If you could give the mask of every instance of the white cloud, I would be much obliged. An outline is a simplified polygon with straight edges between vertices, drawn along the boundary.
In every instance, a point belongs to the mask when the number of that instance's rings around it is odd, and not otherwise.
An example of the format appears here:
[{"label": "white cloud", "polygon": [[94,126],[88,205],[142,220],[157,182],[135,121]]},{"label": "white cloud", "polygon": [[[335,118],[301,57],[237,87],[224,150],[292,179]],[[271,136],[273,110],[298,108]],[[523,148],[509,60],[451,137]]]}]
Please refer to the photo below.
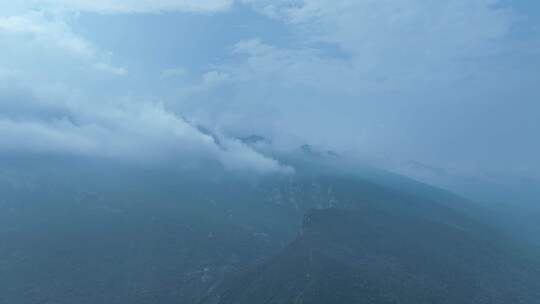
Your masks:
[{"label": "white cloud", "polygon": [[499,2],[494,0],[466,0],[444,1],[404,0],[399,1],[387,0],[319,0],[289,1],[259,1],[255,0],[250,2],[264,11],[270,10],[274,16],[299,29],[307,41],[319,41],[334,44],[349,55],[354,68],[367,74],[387,74],[382,76],[386,77],[399,74],[399,77],[422,77],[429,73],[430,77],[446,77],[437,73],[453,73],[449,67],[456,60],[478,56],[486,57],[500,51],[501,41],[509,31],[513,20],[510,11],[494,6]]},{"label": "white cloud", "polygon": [[115,75],[119,76],[123,76],[127,74],[128,72],[125,68],[112,66],[108,64],[101,62],[94,65],[96,69]]},{"label": "white cloud", "polygon": [[6,9],[17,10],[32,9],[37,8],[48,11],[81,12],[92,12],[104,14],[118,14],[141,13],[155,13],[175,11],[188,12],[210,13],[222,11],[228,9],[232,4],[233,0],[21,0],[11,4],[5,4]]},{"label": "white cloud", "polygon": [[86,155],[94,153],[97,148],[96,143],[83,134],[89,130],[79,129],[66,121],[59,120],[49,124],[33,121],[18,121],[2,118],[0,121],[0,151],[6,152],[34,152],[45,153],[49,152],[67,154],[81,154]]},{"label": "white cloud", "polygon": [[174,11],[208,13],[226,10],[232,5],[233,0],[99,0],[23,0],[12,3],[0,3],[0,43],[9,41],[7,35],[20,38],[14,43],[10,42],[11,49],[22,48],[28,48],[36,46],[43,48],[52,48],[86,60],[96,70],[119,76],[127,74],[127,70],[123,67],[119,67],[109,63],[110,52],[102,51],[92,43],[80,35],[73,32],[72,28],[67,20],[81,12],[90,12],[106,14],[157,13]]},{"label": "white cloud", "polygon": [[[26,62],[30,62],[36,58],[40,58],[45,63],[52,60],[46,56],[55,57],[67,56],[77,60],[90,68],[113,75],[121,76],[127,73],[126,69],[121,67],[117,67],[107,63],[110,54],[100,50],[87,40],[81,36],[74,33],[69,25],[60,17],[50,16],[42,12],[29,12],[24,14],[14,16],[0,17],[0,42],[10,43],[10,52],[5,54],[0,60],[5,62],[5,64],[18,65],[16,68],[22,70],[29,70],[40,71],[42,67],[29,65],[23,67]],[[28,56],[33,58],[25,58],[22,56]]]},{"label": "white cloud", "polygon": [[234,170],[250,170],[260,172],[291,172],[290,168],[283,166],[276,161],[260,154],[235,140],[222,137],[218,145],[211,136],[205,134],[176,114],[166,109],[160,104],[127,98],[118,100],[113,99],[98,101],[90,97],[60,89],[42,88],[36,87],[31,90],[20,83],[20,91],[10,93],[8,87],[0,86],[0,151],[22,153],[48,153],[66,155],[72,155],[152,162],[168,161],[177,162],[179,167],[186,162],[195,162],[208,158],[215,159],[222,163],[224,167]]},{"label": "white cloud", "polygon": [[282,165],[277,161],[271,158],[264,156],[259,153],[255,153],[245,145],[235,140],[227,140],[225,144],[226,144],[227,153],[222,153],[218,155],[218,159],[229,169],[237,170],[254,169],[261,173],[269,172],[290,173],[294,173],[294,169],[291,167]]},{"label": "white cloud", "polygon": [[[222,67],[226,73],[230,74],[229,78],[234,78],[238,81],[263,81],[272,84],[277,84],[284,87],[306,86],[321,89],[325,87],[343,90],[348,90],[348,84],[344,83],[342,79],[348,76],[352,77],[355,72],[348,63],[342,60],[331,57],[323,56],[321,52],[312,48],[293,49],[281,48],[266,44],[257,39],[241,41],[234,46],[233,53],[237,55],[245,57],[245,62],[239,66],[226,66]],[[335,75],[341,75],[337,79]]]},{"label": "white cloud", "polygon": [[228,82],[231,80],[230,75],[226,73],[219,71],[210,71],[206,73],[205,73],[202,78],[202,82],[205,87],[215,87]]},{"label": "white cloud", "polygon": [[227,9],[231,6],[233,0],[140,0],[136,1],[130,0],[81,0],[77,1],[64,1],[66,6],[73,6],[78,9],[92,11],[108,13],[145,13],[152,12],[175,11],[208,12],[215,12]]},{"label": "white cloud", "polygon": [[[203,86],[205,78],[192,88],[206,88],[206,92],[192,91],[193,113],[218,124],[226,130],[259,129],[261,124],[277,128],[273,134],[289,132],[306,141],[338,149],[353,149],[381,157],[432,159],[436,165],[456,159],[464,160],[467,154],[471,160],[493,164],[494,158],[507,159],[507,154],[490,152],[491,158],[484,158],[486,139],[496,133],[506,134],[512,125],[518,125],[516,117],[533,116],[516,109],[512,102],[520,94],[530,110],[534,109],[531,79],[538,79],[537,54],[532,55],[526,43],[519,44],[511,34],[516,17],[498,1],[484,0],[429,1],[417,0],[340,0],[264,1],[246,0],[264,13],[285,23],[296,34],[294,44],[274,44],[258,39],[240,41],[233,49],[234,60],[212,67],[212,73],[227,75],[227,81],[218,86]],[[500,113],[511,112],[516,116],[494,119],[482,110],[496,107]],[[273,109],[273,124],[252,118],[264,116],[268,108]],[[501,125],[480,126],[479,121],[498,120]],[[519,129],[530,134],[525,124],[521,124]],[[497,150],[503,151],[505,147],[501,142]],[[523,136],[520,144],[527,145]]]},{"label": "white cloud", "polygon": [[[0,44],[9,45],[9,50],[0,57],[0,76],[5,82],[0,85],[0,151],[68,154],[145,161],[171,160],[181,162],[190,162],[208,158],[216,159],[229,169],[254,170],[260,172],[290,172],[290,169],[234,140],[223,137],[218,145],[212,137],[202,133],[195,127],[158,103],[149,103],[132,97],[121,100],[111,94],[85,91],[78,78],[85,77],[87,69],[118,76],[126,75],[128,70],[110,63],[111,53],[102,50],[86,39],[74,32],[67,21],[72,13],[87,11],[99,13],[155,13],[169,11],[214,12],[228,8],[232,1],[211,1],[207,0],[189,1],[99,1],[27,1],[11,6],[8,15],[0,15]],[[227,74],[211,72],[204,76],[205,85],[214,86],[227,80]],[[161,77],[182,77],[187,73],[183,68],[164,70]]]},{"label": "white cloud", "polygon": [[[235,44],[229,58],[217,57],[207,62],[190,65],[190,80],[196,79],[195,73],[211,62],[209,70],[201,73],[199,83],[181,82],[180,96],[166,106],[174,112],[132,99],[129,106],[100,106],[119,117],[110,117],[92,107],[73,110],[71,106],[57,106],[55,120],[40,118],[37,110],[29,111],[29,107],[44,108],[45,93],[36,93],[41,104],[29,106],[23,111],[32,115],[4,116],[4,129],[21,122],[20,131],[27,130],[29,138],[51,136],[51,147],[62,146],[62,134],[93,155],[121,155],[137,151],[137,155],[152,155],[152,147],[163,147],[158,151],[184,151],[189,147],[207,146],[199,134],[174,113],[182,113],[226,134],[249,132],[287,136],[333,148],[355,148],[374,151],[394,151],[406,158],[435,149],[453,151],[453,143],[465,126],[474,127],[473,119],[460,120],[460,124],[444,121],[445,117],[475,116],[460,110],[477,103],[476,115],[496,102],[503,104],[503,97],[523,93],[526,85],[533,88],[539,74],[532,71],[536,61],[516,64],[521,58],[508,34],[513,26],[513,15],[499,6],[496,0],[458,0],[452,1],[392,0],[242,0],[289,27],[291,36],[273,44],[270,39],[248,39]],[[4,9],[7,3],[0,6],[0,42],[4,47],[0,62],[1,79],[25,77],[27,86],[63,85],[75,91],[86,86],[98,92],[81,92],[87,99],[108,100],[139,80],[145,89],[155,84],[151,81],[144,82],[144,75],[108,78],[103,75],[123,76],[129,71],[115,62],[116,55],[84,38],[70,26],[70,19],[81,12],[105,14],[154,13],[177,11],[208,13],[223,11],[231,7],[232,1],[191,1],[24,0]],[[226,151],[210,143],[206,151],[232,168],[238,163],[258,163],[261,167],[274,166],[271,161],[228,142]],[[186,70],[174,67],[161,72],[162,80],[186,77]],[[81,100],[69,97],[73,107],[81,107]],[[103,84],[116,92],[95,90]],[[139,67],[153,69],[152,63],[140,63]],[[529,47],[529,58],[539,55]],[[158,97],[165,85],[154,89]],[[66,150],[78,150],[68,144]],[[167,98],[174,92],[163,92]]]},{"label": "white cloud", "polygon": [[182,78],[188,75],[188,71],[185,68],[181,67],[175,67],[177,68],[172,68],[163,70],[161,73],[161,78]]},{"label": "white cloud", "polygon": [[9,34],[20,35],[24,37],[28,40],[35,43],[47,45],[81,56],[88,58],[96,57],[97,50],[87,41],[79,36],[73,33],[68,25],[64,22],[60,20],[46,17],[45,13],[34,12],[30,12],[23,15],[0,17],[0,33]]}]

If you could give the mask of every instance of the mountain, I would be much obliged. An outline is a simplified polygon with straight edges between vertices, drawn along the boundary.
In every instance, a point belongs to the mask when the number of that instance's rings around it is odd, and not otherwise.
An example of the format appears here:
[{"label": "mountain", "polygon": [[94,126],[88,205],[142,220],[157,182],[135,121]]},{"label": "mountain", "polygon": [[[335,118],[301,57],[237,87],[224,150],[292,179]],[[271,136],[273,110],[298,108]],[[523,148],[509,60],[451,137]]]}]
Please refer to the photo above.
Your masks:
[{"label": "mountain", "polygon": [[401,303],[405,304],[438,303],[490,303],[540,303],[540,268],[512,251],[504,241],[460,225],[445,223],[409,213],[405,214],[373,205],[355,211],[332,209],[310,211],[305,217],[301,235],[280,253],[226,281],[210,296],[201,303],[211,304],[304,303],[316,304],[331,303]]},{"label": "mountain", "polygon": [[477,214],[482,220],[498,227],[511,237],[527,243],[540,250],[540,213],[540,180],[523,172],[491,172],[487,171],[481,172],[462,172],[449,170],[432,166],[416,161],[409,161],[397,169],[400,173],[424,183],[429,183],[452,191],[468,198],[480,204],[484,210],[483,214]]},{"label": "mountain", "polygon": [[[461,253],[469,255],[484,247],[473,246],[477,240],[484,244],[512,248],[494,229],[481,223],[476,215],[484,211],[470,201],[443,190],[378,169],[350,164],[345,158],[306,154],[299,151],[295,154],[271,155],[283,163],[295,168],[295,174],[259,174],[225,170],[217,162],[206,161],[190,166],[137,165],[76,158],[13,157],[0,164],[0,303],[80,303],[135,303],[195,303],[216,298],[232,289],[242,298],[243,292],[235,288],[236,276],[251,265],[271,269],[269,261],[302,264],[309,248],[328,248],[332,257],[350,254],[353,258],[326,260],[326,254],[315,255],[323,273],[341,272],[344,267],[354,269],[354,276],[362,269],[353,268],[360,242],[371,244],[370,234],[376,229],[368,225],[384,224],[392,231],[404,231],[380,244],[392,251],[392,241],[414,243],[422,240],[443,251],[449,248],[440,244],[463,237],[468,238]],[[341,237],[337,226],[335,234],[324,234],[325,228],[340,222],[347,223],[352,235]],[[330,214],[328,219],[304,224],[304,234],[298,237],[304,214]],[[365,227],[348,220],[347,213],[354,219],[368,213],[372,222],[364,222]],[[288,273],[278,269],[275,276],[290,284]],[[477,261],[471,258],[451,266],[470,267]],[[521,261],[513,258],[505,261],[521,270]],[[303,276],[302,269],[292,269],[291,275]],[[416,225],[418,235],[404,233]],[[436,235],[422,234],[437,230],[444,232]],[[345,293],[354,289],[344,288],[338,294]],[[349,282],[348,276],[335,282]],[[255,292],[260,285],[249,286]],[[413,277],[410,284],[420,284]],[[389,285],[388,293],[397,285]],[[381,252],[371,250],[375,257]],[[526,283],[522,289],[530,291]]]}]

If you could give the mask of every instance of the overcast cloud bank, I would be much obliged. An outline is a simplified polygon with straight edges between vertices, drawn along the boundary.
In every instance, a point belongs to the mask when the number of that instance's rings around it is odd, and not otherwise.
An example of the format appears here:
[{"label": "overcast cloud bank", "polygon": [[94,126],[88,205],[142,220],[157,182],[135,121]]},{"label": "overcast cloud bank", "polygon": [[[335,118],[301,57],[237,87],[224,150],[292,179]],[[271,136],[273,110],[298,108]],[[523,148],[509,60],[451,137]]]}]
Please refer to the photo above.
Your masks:
[{"label": "overcast cloud bank", "polygon": [[[233,140],[226,141],[227,148],[218,145],[182,117],[201,124],[226,138],[256,134],[271,138],[275,145],[291,149],[308,143],[389,164],[418,160],[444,168],[493,168],[536,175],[539,169],[540,142],[533,140],[540,129],[540,96],[536,85],[540,80],[539,24],[524,21],[524,15],[512,7],[512,1],[478,0],[430,1],[363,1],[341,0],[268,1],[262,0],[168,1],[65,1],[29,0],[0,4],[0,45],[4,51],[0,59],[0,148],[7,151],[80,154],[90,156],[142,159],[177,157],[214,157],[230,168],[253,167],[263,171],[283,170],[278,163]],[[147,61],[138,57],[145,48],[166,43],[178,35],[182,31],[180,50],[199,44],[204,52],[178,53],[177,58],[160,58],[160,52]],[[112,42],[129,37],[131,26],[137,30],[136,48],[124,49]],[[240,26],[229,27],[234,13],[245,18],[245,26],[256,30],[249,32]],[[174,27],[169,19],[186,20],[183,28]],[[114,26],[114,20],[122,20],[124,26]],[[163,14],[160,20],[152,19],[155,14]],[[149,32],[155,26],[161,33]]]}]

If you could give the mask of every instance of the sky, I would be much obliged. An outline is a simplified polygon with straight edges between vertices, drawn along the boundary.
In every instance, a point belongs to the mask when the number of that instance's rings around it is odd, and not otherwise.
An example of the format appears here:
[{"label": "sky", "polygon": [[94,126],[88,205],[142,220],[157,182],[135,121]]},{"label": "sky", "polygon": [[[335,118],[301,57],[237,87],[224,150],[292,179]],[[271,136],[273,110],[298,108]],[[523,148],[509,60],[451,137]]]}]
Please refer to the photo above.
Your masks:
[{"label": "sky", "polygon": [[[459,172],[495,172],[540,177],[540,3],[535,0],[228,0],[0,0],[0,153],[79,156],[134,161],[165,161],[182,165],[203,158],[214,158],[228,168],[287,172],[291,169],[234,139],[256,133],[271,139],[276,149],[291,150],[305,143],[393,167],[412,161]],[[219,143],[196,126],[203,126],[221,137]]]}]

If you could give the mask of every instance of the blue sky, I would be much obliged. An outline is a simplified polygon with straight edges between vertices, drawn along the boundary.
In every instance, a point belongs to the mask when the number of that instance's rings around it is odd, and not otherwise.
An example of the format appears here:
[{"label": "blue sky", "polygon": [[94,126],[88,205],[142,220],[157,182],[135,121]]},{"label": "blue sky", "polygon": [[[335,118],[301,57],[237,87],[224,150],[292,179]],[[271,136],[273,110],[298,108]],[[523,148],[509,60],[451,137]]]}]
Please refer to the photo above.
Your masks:
[{"label": "blue sky", "polygon": [[[272,138],[276,149],[286,150],[308,143],[392,167],[413,160],[458,171],[496,171],[528,175],[540,175],[540,121],[540,3],[530,0],[463,0],[441,1],[413,0],[275,0],[139,0],[23,0],[0,3],[0,131],[0,150],[18,153],[39,153],[141,160],[172,158],[180,164],[208,154],[232,168],[252,168],[263,171],[285,169],[276,162],[236,142],[232,138],[256,133]],[[200,124],[229,139],[225,151],[193,127],[193,123]]]}]

